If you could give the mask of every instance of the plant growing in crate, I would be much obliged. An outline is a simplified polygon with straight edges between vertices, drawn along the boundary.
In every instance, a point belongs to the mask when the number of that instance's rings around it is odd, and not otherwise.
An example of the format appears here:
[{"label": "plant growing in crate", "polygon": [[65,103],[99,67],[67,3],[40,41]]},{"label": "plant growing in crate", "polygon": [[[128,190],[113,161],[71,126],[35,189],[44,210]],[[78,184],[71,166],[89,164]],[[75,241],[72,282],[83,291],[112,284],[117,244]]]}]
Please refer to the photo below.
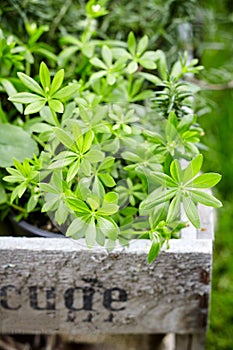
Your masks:
[{"label": "plant growing in crate", "polygon": [[[93,40],[93,21],[106,12],[103,6],[89,2],[87,6],[87,25],[80,38],[64,37],[57,62],[60,68],[57,72],[41,62],[38,76],[24,74],[24,66],[18,66],[18,60],[13,62],[13,69],[21,70],[14,79],[2,78],[1,83],[18,112],[25,115],[22,119],[14,118],[10,126],[2,109],[1,117],[4,122],[1,127],[4,143],[12,146],[8,155],[4,151],[0,157],[2,169],[0,190],[2,194],[1,204],[5,213],[11,209],[16,210],[18,219],[30,218],[34,212],[47,214],[67,236],[77,239],[83,238],[90,249],[96,244],[113,249],[117,241],[126,246],[130,240],[140,238],[152,240],[148,259],[149,263],[155,259],[164,243],[172,237],[178,237],[180,230],[187,225],[186,220],[180,220],[180,209],[182,204],[187,218],[196,228],[201,227],[196,204],[201,203],[208,206],[220,207],[221,203],[210,194],[202,191],[218,183],[221,176],[215,173],[199,174],[204,159],[199,153],[198,144],[203,133],[191,108],[192,95],[191,86],[181,80],[188,73],[197,73],[201,67],[196,66],[197,60],[188,62],[186,53],[169,69],[164,52],[148,50],[149,40],[147,35],[138,40],[131,31],[126,42],[111,40]],[[19,58],[24,62],[26,58],[21,48]],[[15,53],[4,38],[9,53]],[[187,159],[186,167],[181,167],[181,159]],[[12,140],[12,132],[17,134],[16,140]],[[44,56],[49,57],[47,50]]]}]

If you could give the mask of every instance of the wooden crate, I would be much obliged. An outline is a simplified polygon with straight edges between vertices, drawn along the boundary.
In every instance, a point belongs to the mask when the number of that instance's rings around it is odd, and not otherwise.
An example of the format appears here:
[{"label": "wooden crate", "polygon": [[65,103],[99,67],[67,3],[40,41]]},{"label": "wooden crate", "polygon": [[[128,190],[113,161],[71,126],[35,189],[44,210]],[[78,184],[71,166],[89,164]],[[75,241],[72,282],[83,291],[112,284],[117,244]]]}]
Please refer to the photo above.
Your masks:
[{"label": "wooden crate", "polygon": [[83,245],[70,239],[64,239],[0,237],[0,333],[55,334],[65,334],[70,337],[97,342],[105,337],[134,334],[176,334],[176,350],[204,350],[204,340],[208,317],[208,303],[210,292],[213,234],[213,209],[200,207],[202,227],[199,232],[191,227],[183,231],[181,240],[171,240],[169,250],[163,250],[153,264],[147,265],[147,258],[150,242],[144,241],[133,241],[129,248],[119,248],[109,254],[99,249],[89,250]]}]

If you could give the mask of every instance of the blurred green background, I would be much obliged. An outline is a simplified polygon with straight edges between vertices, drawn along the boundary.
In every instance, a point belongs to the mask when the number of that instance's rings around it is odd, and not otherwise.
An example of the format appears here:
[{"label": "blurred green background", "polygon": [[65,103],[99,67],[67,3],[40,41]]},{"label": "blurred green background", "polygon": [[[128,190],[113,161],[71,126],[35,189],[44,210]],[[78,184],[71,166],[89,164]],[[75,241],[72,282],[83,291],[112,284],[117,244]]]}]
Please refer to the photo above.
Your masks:
[{"label": "blurred green background", "polygon": [[213,272],[212,293],[210,319],[210,325],[207,340],[207,350],[233,350],[233,220],[233,205],[231,201],[233,192],[233,92],[232,88],[233,74],[233,1],[205,1],[206,12],[204,29],[203,34],[203,40],[200,44],[199,50],[200,56],[205,67],[205,79],[210,83],[219,84],[211,89],[202,92],[202,95],[212,106],[211,110],[202,116],[200,122],[206,132],[204,139],[205,143],[209,148],[205,163],[206,168],[218,171],[224,176],[217,189],[218,195],[222,200],[224,205],[218,212],[218,217],[215,235],[215,242]]}]

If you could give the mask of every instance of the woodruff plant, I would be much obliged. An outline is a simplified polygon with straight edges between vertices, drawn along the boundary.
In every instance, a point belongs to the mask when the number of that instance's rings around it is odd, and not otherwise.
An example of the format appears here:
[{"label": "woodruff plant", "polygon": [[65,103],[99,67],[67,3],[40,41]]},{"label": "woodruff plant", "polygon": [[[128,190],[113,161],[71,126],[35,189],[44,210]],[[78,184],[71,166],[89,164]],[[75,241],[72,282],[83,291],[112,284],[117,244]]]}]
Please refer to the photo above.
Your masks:
[{"label": "woodruff plant", "polygon": [[[11,89],[9,100],[15,104],[19,113],[24,110],[23,128],[34,148],[33,152],[26,152],[22,159],[13,148],[11,155],[15,164],[5,164],[6,172],[1,176],[0,189],[4,195],[2,204],[17,211],[19,219],[29,217],[34,212],[46,213],[68,237],[75,239],[84,238],[89,249],[97,244],[111,250],[117,242],[123,245],[129,244],[130,240],[139,238],[151,240],[151,247],[147,261],[152,262],[157,256],[163,244],[173,237],[179,237],[179,231],[189,223],[200,229],[200,221],[197,208],[198,203],[215,207],[221,207],[221,202],[204,190],[217,184],[222,176],[214,173],[200,174],[203,158],[199,151],[199,142],[203,133],[191,108],[192,93],[188,84],[181,81],[186,73],[197,73],[200,68],[195,60],[188,64],[185,54],[169,70],[165,55],[161,50],[154,51],[148,50],[149,41],[147,35],[138,41],[133,33],[129,34],[127,42],[100,40],[93,40],[92,22],[99,13],[105,14],[104,8],[88,6],[88,24],[79,43],[70,37],[62,42],[67,45],[59,54],[58,62],[62,67],[56,72],[41,62],[38,76],[33,77],[23,72],[18,73],[19,92]],[[180,217],[181,205],[188,220],[182,221]],[[66,67],[70,78],[69,84],[65,78]],[[69,70],[69,59],[72,61],[72,70]],[[79,60],[83,70],[79,72]],[[72,53],[69,58],[66,52]]]}]

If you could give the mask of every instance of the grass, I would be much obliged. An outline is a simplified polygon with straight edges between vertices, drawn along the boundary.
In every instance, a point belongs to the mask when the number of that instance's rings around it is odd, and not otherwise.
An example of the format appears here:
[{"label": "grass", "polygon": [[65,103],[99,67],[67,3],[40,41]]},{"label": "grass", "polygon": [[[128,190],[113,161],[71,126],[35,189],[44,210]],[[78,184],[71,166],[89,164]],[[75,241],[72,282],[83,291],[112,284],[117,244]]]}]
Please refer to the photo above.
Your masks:
[{"label": "grass", "polygon": [[[217,189],[218,195],[223,202],[224,206],[218,212],[218,222],[215,235],[215,242],[213,272],[212,293],[210,315],[210,323],[207,338],[207,350],[233,350],[233,241],[233,205],[232,201],[233,189],[233,144],[232,140],[233,130],[233,89],[225,89],[218,91],[209,91],[203,92],[203,96],[212,103],[213,109],[201,119],[201,124],[206,132],[206,136],[204,142],[210,148],[206,155],[205,167],[209,170],[219,171],[223,176],[223,178]],[[206,46],[203,53],[202,58],[203,63],[206,69],[206,76],[208,79],[208,73],[212,83],[220,83],[233,80],[232,43],[233,32],[232,25],[232,10],[226,6],[221,8],[218,14],[219,19],[206,34]],[[213,1],[213,6],[219,6]],[[214,77],[213,72],[218,74]]]}]

